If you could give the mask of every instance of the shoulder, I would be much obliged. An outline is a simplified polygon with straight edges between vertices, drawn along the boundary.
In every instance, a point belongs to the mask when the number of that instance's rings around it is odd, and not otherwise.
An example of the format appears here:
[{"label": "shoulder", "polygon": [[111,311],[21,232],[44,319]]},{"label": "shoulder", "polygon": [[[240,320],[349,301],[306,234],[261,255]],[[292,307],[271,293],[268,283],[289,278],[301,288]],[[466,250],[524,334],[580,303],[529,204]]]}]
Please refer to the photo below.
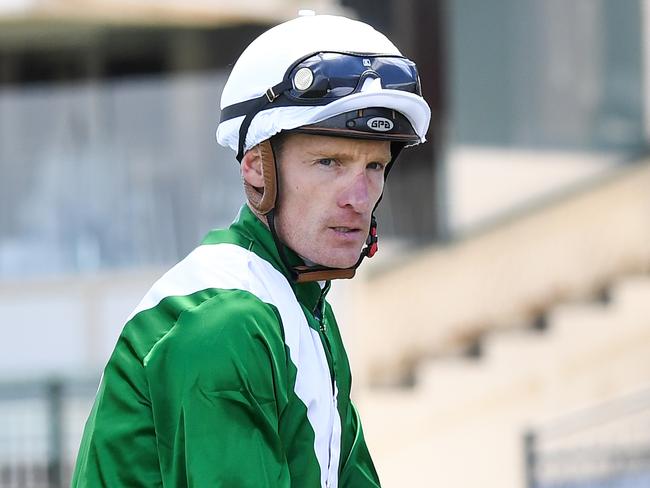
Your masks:
[{"label": "shoulder", "polygon": [[279,316],[275,308],[247,291],[236,289],[225,290],[221,289],[198,304],[182,311],[173,326],[155,344],[145,358],[144,364],[150,378],[157,377],[159,381],[168,382],[170,377],[183,378],[190,384],[200,384],[211,390],[240,389],[243,376],[253,383],[265,383],[265,375],[285,362],[285,352]]},{"label": "shoulder", "polygon": [[294,297],[293,292],[285,277],[269,263],[253,252],[236,244],[222,243],[202,245],[197,248],[158,280],[152,287],[130,316],[129,320],[139,313],[154,307],[168,297],[177,297],[188,296],[205,289],[236,289],[248,291],[258,297],[264,302],[273,303]]},{"label": "shoulder", "polygon": [[204,354],[211,355],[219,351],[223,357],[224,352],[247,350],[254,346],[264,345],[268,347],[272,344],[282,340],[280,315],[272,304],[266,303],[250,291],[237,288],[225,288],[219,287],[206,289],[193,295],[191,300],[186,300],[169,330],[159,339],[145,359],[145,363],[149,362],[154,355],[165,349],[165,355],[173,353],[198,357]]},{"label": "shoulder", "polygon": [[249,289],[250,277],[249,262],[253,257],[251,252],[234,244],[219,244],[217,245],[203,245],[198,247],[161,277],[151,288],[132,313],[129,320],[141,312],[154,308],[164,300],[173,297],[190,296],[199,291],[212,288],[217,289]]},{"label": "shoulder", "polygon": [[276,308],[271,304],[265,302],[247,289],[210,289],[211,295],[196,305],[181,311],[174,327],[176,333],[180,335],[207,341],[207,343],[216,342],[244,340],[257,336],[273,336],[279,329],[280,318]]},{"label": "shoulder", "polygon": [[256,334],[275,340],[281,333],[280,315],[275,302],[268,292],[281,280],[272,276],[272,266],[248,250],[234,244],[211,244],[200,246],[158,280],[151,288],[129,317],[122,336],[133,344],[145,365],[165,342],[184,348],[199,347],[201,341],[215,341],[219,335],[222,344],[227,340],[243,340]]}]

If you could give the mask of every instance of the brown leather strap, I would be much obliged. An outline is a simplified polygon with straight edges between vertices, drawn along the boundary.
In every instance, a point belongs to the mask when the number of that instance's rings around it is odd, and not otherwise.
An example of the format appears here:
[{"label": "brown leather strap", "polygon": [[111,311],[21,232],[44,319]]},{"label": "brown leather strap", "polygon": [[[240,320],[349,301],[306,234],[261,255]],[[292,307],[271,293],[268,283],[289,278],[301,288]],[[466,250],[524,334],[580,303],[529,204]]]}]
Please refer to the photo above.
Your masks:
[{"label": "brown leather strap", "polygon": [[299,283],[319,281],[326,281],[336,279],[349,279],[354,277],[356,269],[352,268],[337,269],[335,268],[315,269],[308,266],[298,266],[293,268],[293,270],[296,274],[295,282]]},{"label": "brown leather strap", "polygon": [[262,163],[262,174],[264,182],[264,188],[260,189],[254,187],[246,182],[244,185],[247,198],[254,211],[262,215],[267,214],[270,210],[274,208],[277,194],[277,177],[275,168],[274,155],[270,141],[266,140],[258,145],[254,150],[257,150]]},{"label": "brown leather strap", "polygon": [[262,160],[262,173],[265,185],[263,194],[259,206],[259,211],[263,214],[268,213],[275,205],[277,193],[277,179],[274,153],[269,139],[259,144],[259,153]]}]

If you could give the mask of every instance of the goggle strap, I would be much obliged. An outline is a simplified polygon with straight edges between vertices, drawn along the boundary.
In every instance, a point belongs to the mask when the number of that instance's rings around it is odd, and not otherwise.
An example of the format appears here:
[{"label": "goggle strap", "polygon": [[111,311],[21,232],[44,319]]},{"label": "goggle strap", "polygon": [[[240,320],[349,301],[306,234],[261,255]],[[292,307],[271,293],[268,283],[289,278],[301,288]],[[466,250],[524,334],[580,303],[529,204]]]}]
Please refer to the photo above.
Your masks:
[{"label": "goggle strap", "polygon": [[[283,92],[292,86],[290,81],[286,80],[268,89],[263,96],[227,107],[223,110],[221,120],[225,120],[246,114],[239,128],[239,135],[237,159],[241,163],[244,153],[246,136],[251,123],[254,117],[268,105],[278,98]],[[234,108],[237,108],[237,113],[233,114]],[[248,109],[243,113],[238,111]],[[226,112],[226,118],[224,118],[224,112]]]},{"label": "goggle strap", "polygon": [[259,111],[259,110],[246,115],[242,122],[240,126],[239,132],[238,147],[238,152],[236,156],[237,160],[240,164],[244,156],[245,142],[246,136],[251,123],[253,118]]},{"label": "goggle strap", "polygon": [[292,85],[290,81],[285,80],[270,88],[262,95],[258,97],[233,104],[223,108],[220,114],[220,123],[247,114],[256,109],[259,105],[263,106],[262,102],[270,103],[279,97],[283,92],[292,87]]}]

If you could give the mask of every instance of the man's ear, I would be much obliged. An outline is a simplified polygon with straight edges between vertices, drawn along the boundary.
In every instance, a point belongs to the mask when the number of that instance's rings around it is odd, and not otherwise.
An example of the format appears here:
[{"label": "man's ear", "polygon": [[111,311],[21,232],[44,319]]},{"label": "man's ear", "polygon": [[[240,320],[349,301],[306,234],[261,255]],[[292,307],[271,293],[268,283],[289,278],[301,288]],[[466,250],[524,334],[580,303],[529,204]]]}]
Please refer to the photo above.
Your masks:
[{"label": "man's ear", "polygon": [[264,181],[262,165],[262,158],[259,146],[255,146],[245,153],[241,163],[241,170],[244,181],[253,187],[261,189],[264,188]]}]

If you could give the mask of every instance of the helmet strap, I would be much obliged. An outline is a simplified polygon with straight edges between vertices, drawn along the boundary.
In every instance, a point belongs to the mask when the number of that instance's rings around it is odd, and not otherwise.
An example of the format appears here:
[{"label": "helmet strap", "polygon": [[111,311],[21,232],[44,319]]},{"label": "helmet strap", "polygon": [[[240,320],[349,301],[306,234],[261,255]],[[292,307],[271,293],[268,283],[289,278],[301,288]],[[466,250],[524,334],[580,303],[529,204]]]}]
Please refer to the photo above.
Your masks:
[{"label": "helmet strap", "polygon": [[227,108],[234,111],[240,110],[240,107],[245,105],[247,107],[246,114],[240,126],[239,131],[238,152],[236,158],[241,164],[245,151],[245,145],[247,133],[251,123],[256,115],[279,97],[283,92],[291,87],[291,81],[287,80],[283,81],[272,87],[267,90],[264,95],[252,100],[241,102]]},{"label": "helmet strap", "polygon": [[268,140],[259,144],[251,150],[256,150],[261,161],[261,169],[264,186],[261,190],[244,181],[244,187],[248,203],[256,215],[261,216],[265,215],[274,207],[277,195],[277,182],[274,152],[271,144]]}]

